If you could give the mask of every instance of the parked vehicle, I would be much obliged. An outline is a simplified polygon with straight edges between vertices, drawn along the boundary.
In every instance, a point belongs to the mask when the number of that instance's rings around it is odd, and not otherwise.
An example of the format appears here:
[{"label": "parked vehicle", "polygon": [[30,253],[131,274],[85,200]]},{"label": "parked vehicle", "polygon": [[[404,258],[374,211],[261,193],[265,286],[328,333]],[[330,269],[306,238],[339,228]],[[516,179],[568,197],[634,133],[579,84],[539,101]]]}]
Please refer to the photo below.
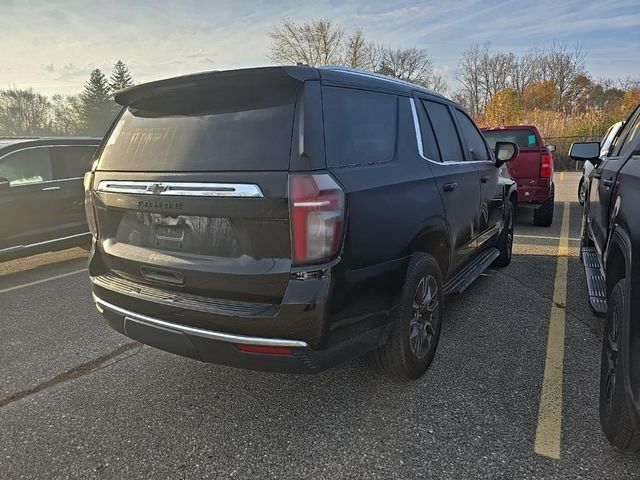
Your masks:
[{"label": "parked vehicle", "polygon": [[312,373],[369,352],[374,363],[397,377],[416,378],[427,369],[436,351],[442,323],[444,294],[460,293],[491,264],[506,266],[511,258],[516,183],[500,176],[498,167],[518,154],[516,144],[497,142],[497,161],[469,116],[456,104],[424,88],[378,75],[342,68],[297,67],[260,68],[199,74],[138,85],[116,95],[116,101],[126,107],[102,145],[96,168],[85,177],[89,223],[95,239],[89,267],[95,303],[113,328],[137,341],[199,360],[252,369]]},{"label": "parked vehicle", "polygon": [[614,138],[623,126],[624,122],[620,121],[610,126],[603,136],[600,143],[601,147],[600,154],[597,160],[593,162],[588,160],[583,161],[583,173],[578,186],[578,200],[581,205],[585,205],[584,204],[588,189],[588,179],[598,162],[607,156]]},{"label": "parked vehicle", "polygon": [[[596,313],[606,315],[601,362],[599,414],[603,430],[610,443],[623,450],[640,452],[640,294],[640,216],[637,209],[640,204],[640,107],[638,107],[615,138],[607,155],[598,162],[590,179],[589,195],[586,199],[584,211],[581,255],[586,274],[590,303]],[[571,158],[581,161],[596,161],[601,153],[601,145],[597,142],[573,143],[570,153]]]},{"label": "parked vehicle", "polygon": [[0,139],[0,224],[0,261],[47,251],[57,250],[90,243],[91,236],[88,230],[84,210],[83,176],[91,167],[93,155],[100,142],[98,138],[59,137],[32,139]]},{"label": "parked vehicle", "polygon": [[545,145],[536,127],[532,125],[509,125],[481,129],[491,149],[499,141],[515,142],[519,148],[518,157],[507,165],[510,175],[518,183],[518,206],[531,206],[535,208],[533,221],[535,225],[548,227],[553,221],[555,188],[553,181],[554,165],[552,153],[556,150],[554,145]]}]

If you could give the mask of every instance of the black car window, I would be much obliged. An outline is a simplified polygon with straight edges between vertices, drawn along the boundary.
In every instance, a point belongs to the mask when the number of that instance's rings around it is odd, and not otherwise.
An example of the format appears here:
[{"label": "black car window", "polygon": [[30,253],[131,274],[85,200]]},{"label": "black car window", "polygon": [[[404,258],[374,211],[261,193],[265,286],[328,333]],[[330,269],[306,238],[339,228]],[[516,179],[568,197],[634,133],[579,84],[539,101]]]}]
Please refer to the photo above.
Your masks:
[{"label": "black car window", "polygon": [[[612,157],[620,156],[623,152],[623,148],[628,145],[627,140],[632,132],[637,132],[638,124],[640,121],[640,107],[636,108],[636,109],[625,123],[624,127],[616,137],[610,149],[611,153],[609,156]],[[638,133],[634,133],[631,138],[637,137]]]},{"label": "black car window", "polygon": [[323,104],[325,124],[326,157],[328,166],[341,166],[361,164],[382,163],[390,161],[395,155],[397,122],[397,96],[367,91],[334,87],[323,87]]},{"label": "black car window", "polygon": [[98,164],[99,170],[179,172],[216,171],[275,171],[288,169],[292,142],[295,104],[299,86],[285,82],[280,84],[233,85],[217,88],[195,87],[150,96],[135,102],[124,111],[105,143]]},{"label": "black car window", "polygon": [[638,149],[640,145],[640,114],[638,114],[635,119],[633,123],[627,133],[623,143],[621,144],[620,151],[620,155],[625,158],[629,156],[633,151]]},{"label": "black car window", "polygon": [[0,177],[8,179],[11,186],[34,184],[50,181],[52,180],[52,169],[50,157],[50,149],[47,147],[33,147],[23,149],[9,154],[0,160]]},{"label": "black car window", "polygon": [[86,172],[90,170],[93,160],[93,156],[97,147],[93,146],[78,145],[76,146],[65,146],[53,147],[51,154],[53,165],[54,178],[58,179],[83,177]]},{"label": "black car window", "polygon": [[427,111],[429,118],[434,129],[441,156],[443,161],[463,161],[464,158],[460,142],[454,122],[448,107],[440,103],[427,100],[422,100]]},{"label": "black car window", "polygon": [[438,149],[438,145],[436,139],[432,124],[425,112],[424,108],[418,107],[417,110],[423,153],[426,158],[430,160],[440,161],[441,157]]},{"label": "black car window", "polygon": [[468,158],[474,161],[486,161],[490,159],[486,144],[482,136],[482,135],[473,122],[465,113],[458,109],[455,109],[456,114],[462,134],[466,142],[468,154]]}]

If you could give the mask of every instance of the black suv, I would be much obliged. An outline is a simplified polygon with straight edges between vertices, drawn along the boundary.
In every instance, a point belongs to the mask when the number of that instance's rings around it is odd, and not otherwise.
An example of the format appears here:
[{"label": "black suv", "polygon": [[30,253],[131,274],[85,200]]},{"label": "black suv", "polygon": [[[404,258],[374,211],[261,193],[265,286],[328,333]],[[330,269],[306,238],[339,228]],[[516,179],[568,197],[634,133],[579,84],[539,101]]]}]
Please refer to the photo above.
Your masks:
[{"label": "black suv", "polygon": [[89,245],[91,238],[86,221],[84,206],[83,176],[91,169],[94,154],[100,142],[100,138],[59,137],[32,139],[0,139],[0,237],[0,261],[41,252],[66,248],[82,244]]},{"label": "black suv", "polygon": [[600,418],[603,431],[611,443],[623,450],[640,452],[640,294],[640,218],[638,209],[640,205],[640,105],[616,136],[606,157],[600,158],[600,144],[596,142],[573,143],[570,152],[571,158],[582,161],[590,161],[596,165],[588,186],[584,211],[581,256],[585,269],[591,306],[599,314],[606,314],[601,362],[600,393]]},{"label": "black suv", "polygon": [[415,378],[424,372],[433,358],[441,329],[444,294],[461,292],[491,264],[506,265],[511,260],[515,182],[500,176],[498,166],[518,154],[515,143],[498,144],[498,162],[471,119],[455,103],[420,87],[381,76],[342,68],[274,67],[198,74],[139,85],[115,95],[125,108],[102,145],[96,169],[85,177],[89,222],[95,239],[89,267],[95,302],[113,328],[138,341],[199,360],[254,369],[312,373],[371,351],[374,362],[398,377]]}]

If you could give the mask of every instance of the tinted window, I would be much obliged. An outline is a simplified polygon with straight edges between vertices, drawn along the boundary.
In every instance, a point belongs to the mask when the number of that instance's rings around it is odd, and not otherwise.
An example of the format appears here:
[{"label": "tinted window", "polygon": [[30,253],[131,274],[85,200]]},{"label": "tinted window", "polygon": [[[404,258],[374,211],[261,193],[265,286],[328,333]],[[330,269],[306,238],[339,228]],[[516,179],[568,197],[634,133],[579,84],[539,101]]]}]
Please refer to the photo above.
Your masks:
[{"label": "tinted window", "polygon": [[[638,123],[640,120],[640,108],[636,108],[636,109],[625,123],[624,128],[620,132],[620,134],[616,136],[613,142],[611,149],[611,156],[618,156],[622,154],[625,147],[628,143],[627,140],[632,133],[638,128]],[[637,134],[631,135],[636,136]]]},{"label": "tinted window", "polygon": [[253,82],[252,88],[237,87],[215,88],[192,88],[180,93],[155,96],[128,107],[123,113],[105,145],[100,157],[99,169],[133,171],[223,171],[246,170],[288,170],[289,162],[297,88],[288,83],[284,85],[262,85],[258,82]]},{"label": "tinted window", "polygon": [[432,125],[423,108],[418,108],[417,111],[419,119],[422,144],[424,156],[429,159],[439,161],[441,159]]},{"label": "tinted window", "polygon": [[391,160],[394,156],[396,144],[397,96],[358,90],[329,87],[324,87],[323,94],[327,166],[341,166],[357,164],[378,163],[383,163]]},{"label": "tinted window", "polygon": [[436,136],[441,156],[443,161],[463,161],[464,157],[457,132],[449,110],[446,105],[431,101],[423,100],[425,106]]},{"label": "tinted window", "polygon": [[53,147],[51,154],[55,178],[74,178],[83,177],[86,172],[89,171],[92,165],[93,157],[96,147],[94,146],[63,146],[59,147]]},{"label": "tinted window", "polygon": [[631,155],[632,151],[636,150],[640,144],[640,115],[638,115],[635,120],[629,131],[621,148],[621,155],[625,157]]},{"label": "tinted window", "polygon": [[483,134],[490,148],[495,149],[496,142],[512,142],[517,144],[519,148],[538,148],[537,138],[534,131],[530,129],[500,129],[498,130],[494,130],[484,131]]},{"label": "tinted window", "polygon": [[488,151],[484,140],[480,132],[470,118],[463,112],[457,109],[456,108],[456,113],[463,137],[466,141],[469,157],[470,159],[475,161],[488,160],[490,159]]},{"label": "tinted window", "polygon": [[52,171],[49,151],[49,147],[37,147],[35,148],[29,148],[9,154],[0,161],[0,177],[7,178],[12,186],[40,183],[52,180]]}]

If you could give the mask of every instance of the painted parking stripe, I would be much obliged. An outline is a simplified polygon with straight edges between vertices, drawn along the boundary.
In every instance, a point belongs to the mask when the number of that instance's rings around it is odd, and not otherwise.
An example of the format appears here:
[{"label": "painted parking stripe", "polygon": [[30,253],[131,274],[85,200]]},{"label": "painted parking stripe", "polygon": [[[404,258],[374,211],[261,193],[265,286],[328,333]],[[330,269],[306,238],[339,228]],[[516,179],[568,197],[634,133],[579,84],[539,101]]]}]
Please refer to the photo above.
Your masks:
[{"label": "painted parking stripe", "polygon": [[557,252],[557,266],[554,286],[553,303],[550,316],[544,373],[539,408],[534,450],[537,454],[556,459],[560,459],[561,447],[561,433],[563,390],[563,368],[565,337],[565,315],[568,260],[569,253],[568,240],[570,203],[565,202],[564,206],[560,240]]},{"label": "painted parking stripe", "polygon": [[35,281],[24,284],[11,287],[0,290],[0,294],[5,293],[32,286],[51,281],[70,276],[80,273],[88,271],[85,267],[84,269],[77,270],[70,272],[49,277]]}]

